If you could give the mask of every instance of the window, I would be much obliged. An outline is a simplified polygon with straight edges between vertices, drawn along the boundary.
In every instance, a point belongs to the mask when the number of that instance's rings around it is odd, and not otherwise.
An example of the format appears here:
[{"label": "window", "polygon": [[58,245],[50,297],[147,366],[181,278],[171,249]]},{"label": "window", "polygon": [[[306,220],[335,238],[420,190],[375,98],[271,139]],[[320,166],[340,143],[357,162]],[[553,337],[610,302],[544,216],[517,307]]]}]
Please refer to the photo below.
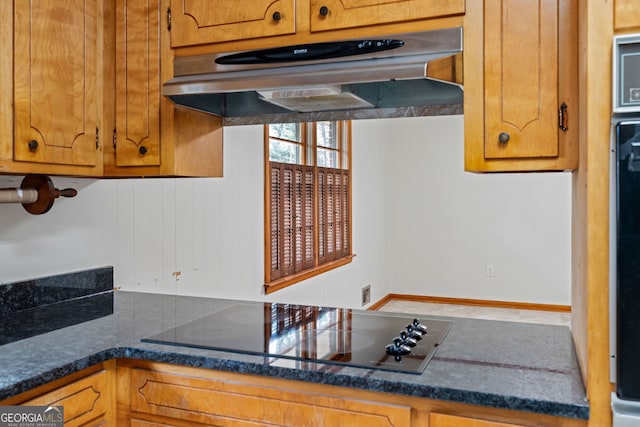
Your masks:
[{"label": "window", "polygon": [[352,257],[351,246],[351,166],[350,139],[351,123],[347,121],[323,121],[310,123],[282,123],[265,125],[265,195],[265,292],[269,293],[350,262]]}]

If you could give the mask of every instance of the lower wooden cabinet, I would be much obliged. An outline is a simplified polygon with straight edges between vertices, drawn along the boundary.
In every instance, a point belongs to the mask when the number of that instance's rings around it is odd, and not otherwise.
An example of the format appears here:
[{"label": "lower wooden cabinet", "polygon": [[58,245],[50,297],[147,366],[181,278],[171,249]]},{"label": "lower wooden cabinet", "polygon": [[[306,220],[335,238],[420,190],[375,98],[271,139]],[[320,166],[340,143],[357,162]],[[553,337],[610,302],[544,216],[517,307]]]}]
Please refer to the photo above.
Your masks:
[{"label": "lower wooden cabinet", "polygon": [[437,400],[260,376],[234,373],[145,361],[119,359],[105,362],[0,402],[0,406],[17,405],[33,405],[37,406],[64,405],[65,427],[93,427],[106,426],[129,427],[183,427],[216,426],[222,427],[265,426],[327,427],[331,426],[372,427],[587,427],[587,421]]},{"label": "lower wooden cabinet", "polygon": [[391,426],[402,427],[411,425],[411,407],[407,406],[340,397],[313,393],[305,393],[285,387],[272,386],[268,387],[254,385],[249,382],[221,381],[209,378],[153,371],[135,368],[131,373],[131,412],[136,413],[144,413],[178,420],[197,422],[207,425],[226,426],[238,425],[240,419],[240,425],[301,426],[352,426],[365,425],[369,427],[380,427]]},{"label": "lower wooden cabinet", "polygon": [[133,427],[177,427],[176,425],[172,424],[160,423],[149,421],[132,418],[130,421],[131,421],[130,426]]},{"label": "lower wooden cabinet", "polygon": [[112,368],[107,366],[97,366],[57,381],[49,385],[45,385],[0,403],[0,406],[9,405],[40,406],[64,406],[64,427],[93,427],[115,425],[115,400],[114,395],[115,381],[115,363],[111,363]]},{"label": "lower wooden cabinet", "polygon": [[512,424],[508,424],[500,422],[489,421],[464,417],[455,416],[435,413],[431,413],[429,418],[430,422],[430,427],[523,427],[522,425]]},{"label": "lower wooden cabinet", "polygon": [[587,421],[553,416],[384,393],[275,378],[132,360],[118,360],[117,425],[135,427],[240,426],[325,426],[374,427],[378,426],[447,427],[587,427]]}]

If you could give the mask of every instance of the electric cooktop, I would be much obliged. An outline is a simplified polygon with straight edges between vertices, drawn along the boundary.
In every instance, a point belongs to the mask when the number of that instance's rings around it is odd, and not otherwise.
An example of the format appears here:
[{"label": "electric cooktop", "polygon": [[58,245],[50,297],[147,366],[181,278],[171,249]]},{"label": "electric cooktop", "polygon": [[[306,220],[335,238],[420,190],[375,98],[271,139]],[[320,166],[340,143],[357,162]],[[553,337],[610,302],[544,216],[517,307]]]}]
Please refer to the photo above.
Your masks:
[{"label": "electric cooktop", "polygon": [[267,356],[270,363],[282,358],[310,362],[421,374],[452,326],[452,321],[418,318],[397,314],[358,310],[283,304],[238,303],[221,311],[141,340],[147,342]]}]

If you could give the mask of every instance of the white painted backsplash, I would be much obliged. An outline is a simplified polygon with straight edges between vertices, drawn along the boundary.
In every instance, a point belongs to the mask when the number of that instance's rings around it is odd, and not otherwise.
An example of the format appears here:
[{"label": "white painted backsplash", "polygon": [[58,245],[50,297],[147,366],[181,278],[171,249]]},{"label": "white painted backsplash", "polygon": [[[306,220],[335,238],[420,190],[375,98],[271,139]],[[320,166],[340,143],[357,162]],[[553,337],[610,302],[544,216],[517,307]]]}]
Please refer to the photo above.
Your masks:
[{"label": "white painted backsplash", "polygon": [[[53,177],[57,188],[74,187],[80,192],[74,199],[58,199],[49,213],[41,216],[28,215],[19,205],[0,205],[0,282],[8,282],[104,265],[114,265],[115,284],[124,290],[340,306],[360,307],[360,289],[371,284],[372,302],[392,293],[570,305],[571,273],[571,175],[563,173],[531,174],[472,174],[463,172],[463,116],[355,121],[353,127],[353,247],[356,254],[353,263],[267,296],[263,295],[263,139],[261,126],[228,127],[224,134],[224,178],[194,179],[185,178],[96,180]],[[0,187],[20,186],[21,177],[0,176]],[[494,274],[488,277],[488,265]]]}]

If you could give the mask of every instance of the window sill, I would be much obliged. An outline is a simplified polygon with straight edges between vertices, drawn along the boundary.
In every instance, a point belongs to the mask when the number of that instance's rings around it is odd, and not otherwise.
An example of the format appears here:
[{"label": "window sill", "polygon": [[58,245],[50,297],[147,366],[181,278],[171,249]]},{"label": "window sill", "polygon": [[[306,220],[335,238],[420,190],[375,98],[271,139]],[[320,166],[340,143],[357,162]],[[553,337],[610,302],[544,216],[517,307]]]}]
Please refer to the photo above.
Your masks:
[{"label": "window sill", "polygon": [[321,265],[317,267],[287,276],[283,278],[265,284],[264,286],[265,294],[269,294],[297,283],[328,271],[350,263],[355,255],[349,255],[338,260]]}]

